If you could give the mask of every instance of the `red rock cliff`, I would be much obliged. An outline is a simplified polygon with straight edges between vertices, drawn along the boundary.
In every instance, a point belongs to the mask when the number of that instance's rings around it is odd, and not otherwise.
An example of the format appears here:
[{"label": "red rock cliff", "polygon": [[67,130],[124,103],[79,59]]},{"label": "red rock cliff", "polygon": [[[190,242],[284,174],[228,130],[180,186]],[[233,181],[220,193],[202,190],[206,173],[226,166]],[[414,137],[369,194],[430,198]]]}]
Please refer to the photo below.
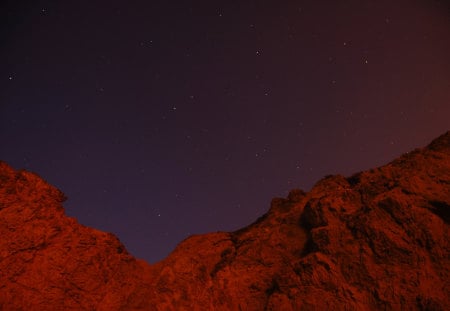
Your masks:
[{"label": "red rock cliff", "polygon": [[348,177],[330,176],[319,181],[308,194],[294,189],[286,199],[274,199],[268,212],[251,225],[235,232],[221,232],[188,237],[165,260],[151,266],[132,257],[114,235],[83,226],[65,215],[62,206],[63,194],[34,174],[24,171],[16,171],[0,161],[0,310],[7,310],[450,310],[450,247],[449,232],[450,210],[450,131],[423,148],[413,151],[385,166]]}]

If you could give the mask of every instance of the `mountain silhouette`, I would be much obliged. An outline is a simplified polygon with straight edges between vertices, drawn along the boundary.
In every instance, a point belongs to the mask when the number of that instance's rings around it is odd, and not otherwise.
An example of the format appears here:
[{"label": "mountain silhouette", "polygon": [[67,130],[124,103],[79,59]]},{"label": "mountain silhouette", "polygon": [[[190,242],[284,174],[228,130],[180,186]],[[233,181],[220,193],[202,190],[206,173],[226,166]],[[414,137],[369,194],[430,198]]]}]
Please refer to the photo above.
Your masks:
[{"label": "mountain silhouette", "polygon": [[450,310],[450,131],[424,147],[407,153],[387,165],[346,177],[338,175],[324,177],[308,192],[293,189],[286,198],[273,198],[269,211],[250,225],[234,232],[219,232],[192,236],[182,241],[168,257],[153,265],[134,258],[114,235],[81,225],[73,218],[66,216],[62,205],[64,194],[34,173],[14,169],[0,161],[0,310],[380,310]]}]

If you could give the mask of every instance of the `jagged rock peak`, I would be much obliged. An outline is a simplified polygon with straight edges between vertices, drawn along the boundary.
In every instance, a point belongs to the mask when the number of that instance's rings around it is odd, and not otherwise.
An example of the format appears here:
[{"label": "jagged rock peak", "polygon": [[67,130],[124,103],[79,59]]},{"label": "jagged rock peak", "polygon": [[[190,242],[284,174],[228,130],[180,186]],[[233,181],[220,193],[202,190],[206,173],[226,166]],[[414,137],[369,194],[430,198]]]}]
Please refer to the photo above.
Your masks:
[{"label": "jagged rock peak", "polygon": [[446,133],[440,136],[431,142],[428,146],[429,149],[437,151],[444,151],[450,149],[450,131],[447,131]]},{"label": "jagged rock peak", "polygon": [[338,310],[450,310],[450,230],[449,226],[450,204],[450,135],[448,131],[424,148],[416,149],[381,167],[345,177],[340,175],[328,176],[321,180],[307,193],[297,189],[290,192],[287,198],[273,198],[269,211],[252,224],[234,232],[220,232],[192,236],[182,241],[167,258],[154,265],[150,265],[131,256],[117,238],[110,234],[86,227],[65,215],[61,203],[65,196],[34,174],[14,170],[0,161],[0,285],[0,310]]}]

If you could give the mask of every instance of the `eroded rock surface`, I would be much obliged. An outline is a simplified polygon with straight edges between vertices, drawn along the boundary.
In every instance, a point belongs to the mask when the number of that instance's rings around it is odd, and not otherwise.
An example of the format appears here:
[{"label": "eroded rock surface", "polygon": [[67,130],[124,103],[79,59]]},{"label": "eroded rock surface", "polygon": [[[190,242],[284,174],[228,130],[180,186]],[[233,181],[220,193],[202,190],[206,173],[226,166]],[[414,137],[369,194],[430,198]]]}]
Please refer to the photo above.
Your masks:
[{"label": "eroded rock surface", "polygon": [[309,193],[294,189],[286,199],[274,199],[268,212],[251,225],[235,232],[220,232],[188,237],[164,260],[151,266],[132,257],[115,236],[83,226],[65,215],[62,205],[64,195],[35,174],[14,170],[0,161],[0,310],[7,310],[450,310],[450,245],[449,232],[450,210],[450,131],[425,147],[406,154],[388,165],[349,177],[329,176],[318,182]]}]

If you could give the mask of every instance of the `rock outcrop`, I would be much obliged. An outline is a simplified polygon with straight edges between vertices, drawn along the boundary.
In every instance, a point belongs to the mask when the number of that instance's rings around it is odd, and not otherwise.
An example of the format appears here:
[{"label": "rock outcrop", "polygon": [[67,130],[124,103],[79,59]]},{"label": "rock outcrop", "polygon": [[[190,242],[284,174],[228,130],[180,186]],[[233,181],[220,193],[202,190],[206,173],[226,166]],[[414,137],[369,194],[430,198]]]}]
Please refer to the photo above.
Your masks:
[{"label": "rock outcrop", "polygon": [[36,175],[25,171],[16,171],[0,161],[0,310],[450,310],[450,131],[423,148],[415,150],[382,167],[348,177],[328,176],[318,182],[309,193],[294,189],[287,198],[274,199],[268,212],[251,225],[235,232],[220,232],[188,237],[165,259],[153,266],[132,257],[115,236],[83,226],[65,215],[62,205],[64,195]]}]

